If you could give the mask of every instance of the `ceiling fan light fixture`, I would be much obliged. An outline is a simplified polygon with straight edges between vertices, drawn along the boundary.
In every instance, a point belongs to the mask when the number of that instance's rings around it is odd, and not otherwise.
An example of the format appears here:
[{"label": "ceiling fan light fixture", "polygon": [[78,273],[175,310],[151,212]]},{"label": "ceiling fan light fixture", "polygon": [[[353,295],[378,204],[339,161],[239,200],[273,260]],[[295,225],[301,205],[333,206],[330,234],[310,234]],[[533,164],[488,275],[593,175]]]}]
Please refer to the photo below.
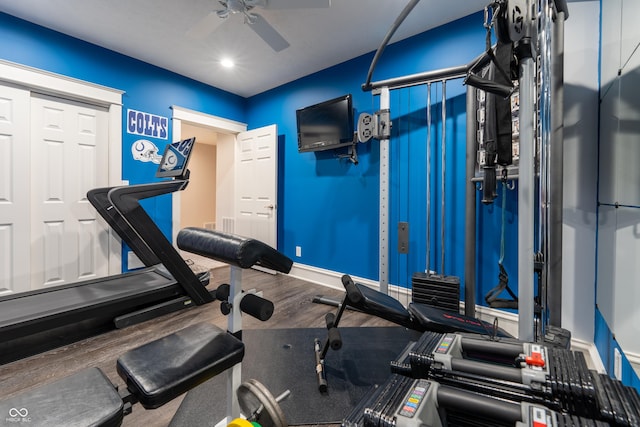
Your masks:
[{"label": "ceiling fan light fixture", "polygon": [[245,23],[251,25],[255,24],[257,22],[258,18],[256,14],[248,12],[245,12]]},{"label": "ceiling fan light fixture", "polygon": [[226,9],[230,12],[235,14],[236,13],[243,12],[245,11],[247,7],[244,2],[245,1],[239,0],[227,0],[226,5]]},{"label": "ceiling fan light fixture", "polygon": [[225,68],[232,68],[235,66],[235,62],[230,58],[222,58],[220,62],[221,65]]}]

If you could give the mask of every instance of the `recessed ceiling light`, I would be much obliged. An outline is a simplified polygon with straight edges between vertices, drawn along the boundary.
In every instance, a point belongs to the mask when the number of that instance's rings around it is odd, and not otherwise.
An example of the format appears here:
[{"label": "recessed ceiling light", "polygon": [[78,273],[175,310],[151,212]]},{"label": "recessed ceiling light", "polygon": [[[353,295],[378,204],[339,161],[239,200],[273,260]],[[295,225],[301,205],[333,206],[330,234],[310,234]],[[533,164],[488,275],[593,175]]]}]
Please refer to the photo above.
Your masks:
[{"label": "recessed ceiling light", "polygon": [[225,58],[220,61],[221,65],[226,68],[230,68],[234,67],[235,63],[229,58]]}]

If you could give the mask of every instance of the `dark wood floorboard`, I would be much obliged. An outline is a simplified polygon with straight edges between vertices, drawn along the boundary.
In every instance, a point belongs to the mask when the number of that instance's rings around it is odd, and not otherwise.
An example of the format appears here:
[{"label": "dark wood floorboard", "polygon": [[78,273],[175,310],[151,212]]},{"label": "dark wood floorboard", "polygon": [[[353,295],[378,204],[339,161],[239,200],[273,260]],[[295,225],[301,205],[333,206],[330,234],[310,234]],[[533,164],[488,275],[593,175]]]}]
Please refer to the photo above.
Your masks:
[{"label": "dark wood floorboard", "polygon": [[[0,366],[0,396],[8,397],[66,376],[90,366],[99,367],[117,385],[124,384],[115,371],[116,360],[119,355],[131,349],[195,323],[206,321],[225,329],[227,320],[220,312],[218,303],[213,303],[164,316],[148,322],[120,330],[116,330],[82,341],[8,364]],[[273,275],[253,270],[244,270],[242,275],[243,289],[255,289],[263,292],[264,297],[274,302],[275,308],[273,317],[265,323],[243,315],[243,329],[324,327],[324,315],[335,308],[311,302],[316,295],[323,295],[337,299],[343,297],[341,291],[310,283],[284,275]],[[124,426],[135,426],[156,427],[167,426],[182,401],[182,396],[160,408],[147,411],[138,405],[134,406],[132,414],[125,417]],[[362,313],[346,311],[341,322],[342,326],[392,326],[388,322]],[[210,288],[229,281],[229,267],[212,269]]]}]

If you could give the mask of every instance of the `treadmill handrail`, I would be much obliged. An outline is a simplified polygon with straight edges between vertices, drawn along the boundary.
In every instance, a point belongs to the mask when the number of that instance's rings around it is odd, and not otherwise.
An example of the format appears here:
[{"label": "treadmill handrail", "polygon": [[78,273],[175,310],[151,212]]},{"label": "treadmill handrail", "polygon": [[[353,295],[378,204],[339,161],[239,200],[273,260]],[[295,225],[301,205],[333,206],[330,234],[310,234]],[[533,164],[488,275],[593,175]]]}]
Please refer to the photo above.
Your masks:
[{"label": "treadmill handrail", "polygon": [[212,301],[213,297],[202,284],[188,265],[140,204],[139,200],[183,190],[186,186],[189,180],[174,179],[169,181],[163,181],[155,183],[134,185],[113,188],[108,193],[108,198],[111,203],[130,224],[158,257],[162,263],[178,282],[193,301],[199,305]]},{"label": "treadmill handrail", "polygon": [[112,189],[117,187],[104,187],[91,189],[87,193],[87,198],[101,216],[126,244],[132,249],[135,254],[145,266],[149,267],[160,263],[159,259],[142,239],[133,227],[129,223],[111,203],[108,198],[108,192]]}]

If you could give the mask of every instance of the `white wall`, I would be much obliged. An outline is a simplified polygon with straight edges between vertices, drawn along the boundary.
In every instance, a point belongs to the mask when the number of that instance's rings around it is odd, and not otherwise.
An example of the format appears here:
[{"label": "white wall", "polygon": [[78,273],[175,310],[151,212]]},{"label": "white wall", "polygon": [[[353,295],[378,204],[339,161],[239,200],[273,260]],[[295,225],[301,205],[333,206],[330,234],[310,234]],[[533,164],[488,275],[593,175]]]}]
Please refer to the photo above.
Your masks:
[{"label": "white wall", "polygon": [[565,109],[564,126],[564,168],[563,247],[563,289],[562,326],[571,331],[574,338],[592,342],[594,335],[596,213],[598,118],[598,93],[599,23],[600,5],[598,0],[569,2],[569,17],[565,23],[564,96]]},{"label": "white wall", "polygon": [[601,87],[599,201],[602,205],[599,211],[597,300],[598,306],[615,338],[629,359],[640,359],[640,287],[638,280],[640,276],[640,140],[640,50],[636,50],[640,45],[640,28],[637,19],[640,14],[640,2],[636,0],[603,0]]}]

